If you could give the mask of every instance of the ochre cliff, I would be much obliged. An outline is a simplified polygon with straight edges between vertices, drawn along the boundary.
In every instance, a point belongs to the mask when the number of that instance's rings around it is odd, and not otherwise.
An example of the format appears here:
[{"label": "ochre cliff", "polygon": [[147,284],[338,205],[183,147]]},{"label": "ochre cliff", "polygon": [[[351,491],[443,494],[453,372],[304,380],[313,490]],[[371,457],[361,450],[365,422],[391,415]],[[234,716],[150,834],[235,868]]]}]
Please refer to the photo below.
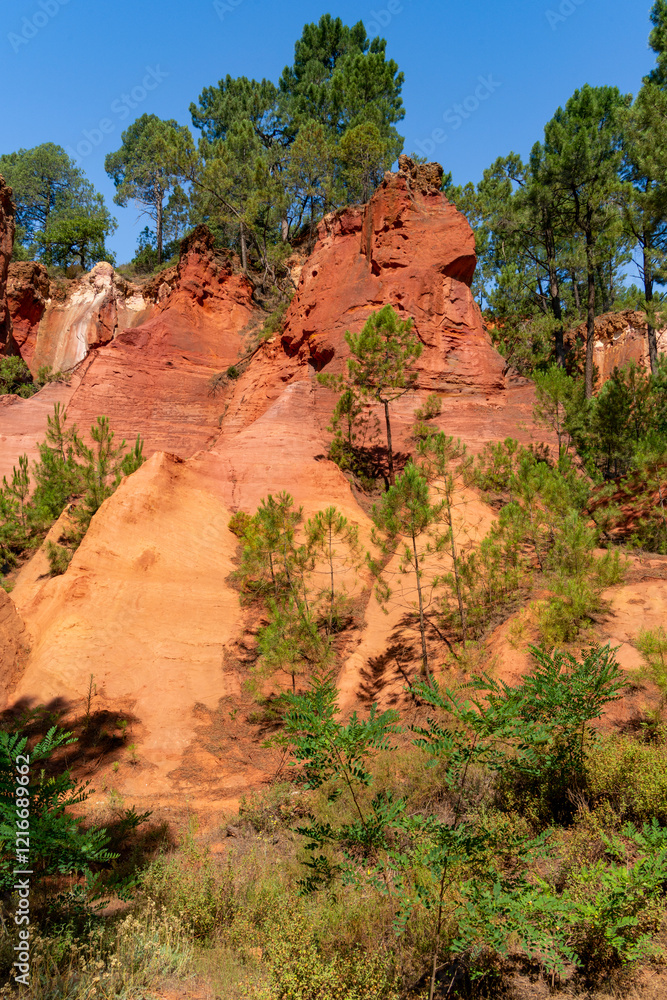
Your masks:
[{"label": "ochre cliff", "polygon": [[0,702],[5,705],[8,698],[14,691],[21,674],[28,652],[28,639],[23,622],[12,599],[0,587]]},{"label": "ochre cliff", "polygon": [[213,235],[204,227],[199,227],[183,245],[183,252],[171,285],[162,281],[154,291],[156,299],[147,319],[139,325],[119,330],[113,338],[92,353],[90,363],[68,407],[72,418],[81,428],[89,427],[100,411],[100,399],[104,399],[105,412],[119,435],[130,438],[140,433],[145,441],[147,455],[158,449],[174,452],[185,459],[215,439],[224,407],[220,399],[211,391],[210,379],[233,364],[245,351],[246,343],[243,332],[259,311],[253,302],[253,287],[246,275],[235,273],[229,258],[213,250]]},{"label": "ochre cliff", "polygon": [[[334,394],[317,383],[317,370],[342,370],[347,352],[345,330],[359,331],[370,313],[388,303],[413,320],[423,345],[417,390],[399,399],[393,409],[394,442],[401,461],[415,446],[410,437],[415,410],[433,390],[443,403],[437,426],[476,449],[511,435],[525,444],[551,441],[532,421],[533,387],[505,378],[505,364],[489,342],[469,288],[475,265],[473,236],[467,222],[439,192],[440,167],[401,161],[401,172],[387,176],[368,206],[351,207],[324,220],[314,252],[305,263],[282,330],[265,343],[253,337],[267,315],[255,303],[253,286],[202,226],[185,242],[179,266],[138,287],[130,285],[103,264],[73,284],[63,299],[44,283],[38,266],[14,270],[11,296],[21,348],[32,364],[73,365],[69,385],[48,385],[31,399],[0,398],[0,475],[24,452],[33,457],[54,403],[60,401],[82,432],[102,413],[120,437],[143,436],[149,460],[103,504],[65,574],[50,579],[43,550],[21,569],[10,599],[0,591],[0,637],[6,640],[6,704],[38,705],[59,699],[67,719],[81,716],[93,674],[95,689],[93,711],[124,714],[138,748],[139,766],[122,763],[112,782],[128,798],[147,805],[210,801],[221,809],[270,772],[271,762],[235,719],[248,670],[241,656],[245,626],[257,629],[257,611],[241,609],[231,578],[238,542],[227,526],[232,512],[255,510],[263,496],[287,489],[308,516],[334,503],[358,529],[364,548],[372,545],[368,503],[327,456]],[[383,615],[365,568],[347,569],[344,583],[358,610],[358,624],[340,647],[342,702],[347,709],[371,691],[384,704],[401,697],[405,679],[388,653],[400,632],[404,650],[411,648],[398,614]],[[495,514],[472,493],[456,513],[455,533],[464,544],[488,531]],[[217,394],[211,391],[211,377],[236,367]],[[29,286],[42,289],[30,300]]]},{"label": "ochre cliff", "polygon": [[492,346],[470,288],[476,265],[474,235],[467,221],[439,190],[442,176],[436,165],[416,166],[402,155],[398,174],[388,174],[368,205],[349,208],[325,218],[319,228],[319,241],[301,276],[298,290],[287,316],[282,342],[286,352],[311,362],[318,371],[333,360],[333,369],[339,368],[348,351],[343,337],[347,328],[357,332],[373,311],[388,302],[404,318],[411,317],[424,348],[419,364],[419,385],[422,389],[497,393],[505,387],[503,360]]}]

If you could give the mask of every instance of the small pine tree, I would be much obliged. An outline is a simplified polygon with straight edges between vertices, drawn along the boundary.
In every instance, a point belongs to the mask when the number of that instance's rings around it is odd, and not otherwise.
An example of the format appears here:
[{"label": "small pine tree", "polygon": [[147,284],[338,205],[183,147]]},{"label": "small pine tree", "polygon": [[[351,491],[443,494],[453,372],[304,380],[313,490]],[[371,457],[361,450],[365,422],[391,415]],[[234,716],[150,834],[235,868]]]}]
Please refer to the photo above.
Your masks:
[{"label": "small pine tree", "polygon": [[387,306],[369,317],[360,333],[356,335],[347,330],[345,338],[352,355],[347,361],[348,374],[347,379],[323,373],[318,375],[318,380],[323,384],[344,392],[350,389],[364,397],[375,400],[383,405],[385,418],[389,484],[394,485],[395,477],[390,417],[390,404],[416,386],[416,375],[413,364],[422,354],[422,345],[414,332],[412,319],[402,320],[391,306]]},{"label": "small pine tree", "polygon": [[335,559],[337,554],[334,546],[337,541],[343,543],[349,554],[354,556],[358,548],[358,529],[356,525],[351,525],[346,517],[332,506],[318,512],[306,525],[309,550],[314,554],[320,552],[325,556],[329,568],[330,582],[327,603],[327,637],[335,631],[334,620],[336,602],[335,579]]},{"label": "small pine tree", "polygon": [[[430,546],[417,544],[440,519],[445,508],[445,502],[431,502],[427,478],[417,466],[410,463],[385,494],[379,504],[372,508],[372,518],[381,535],[374,534],[374,541],[382,546],[384,552],[401,550],[401,572],[412,572],[415,578],[422,653],[422,669],[426,677],[430,678],[426,636],[425,595],[423,585],[424,557]],[[382,575],[376,563],[370,562],[381,584],[379,597],[385,601],[391,596],[391,589],[382,580]]]}]

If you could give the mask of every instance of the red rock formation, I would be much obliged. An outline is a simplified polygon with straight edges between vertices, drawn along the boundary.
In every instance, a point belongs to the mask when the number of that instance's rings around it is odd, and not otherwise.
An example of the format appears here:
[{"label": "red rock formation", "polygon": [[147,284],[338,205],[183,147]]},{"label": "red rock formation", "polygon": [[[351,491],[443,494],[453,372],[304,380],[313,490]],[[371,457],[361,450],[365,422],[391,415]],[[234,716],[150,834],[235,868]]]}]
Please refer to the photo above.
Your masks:
[{"label": "red rock formation", "polygon": [[[650,362],[648,353],[647,326],[644,314],[637,311],[625,310],[620,312],[603,314],[595,319],[594,363],[598,370],[601,381],[608,379],[616,367],[621,368],[631,361],[650,372]],[[658,354],[667,354],[667,329],[657,331]],[[571,341],[585,343],[587,325],[583,324],[572,332]]]},{"label": "red rock formation", "polygon": [[253,287],[246,275],[235,273],[228,257],[213,250],[213,235],[202,225],[185,242],[172,287],[163,281],[156,290],[158,300],[149,319],[138,326],[118,333],[112,341],[97,349],[67,411],[82,430],[90,426],[99,413],[107,415],[118,434],[130,438],[140,433],[145,441],[147,454],[163,449],[185,457],[212,443],[217,435],[224,403],[210,392],[210,377],[230,367],[247,347],[241,333],[256,313],[252,300]]},{"label": "red rock formation", "polygon": [[13,248],[15,225],[15,208],[11,199],[12,189],[7,186],[2,176],[0,176],[0,354],[7,350],[11,338],[12,328],[7,302],[6,291],[7,274]]},{"label": "red rock formation", "polygon": [[9,265],[7,284],[7,296],[13,331],[13,338],[25,361],[29,365],[34,351],[34,341],[50,295],[50,282],[45,266],[33,261],[30,262],[14,262]]},{"label": "red rock formation", "polygon": [[[137,326],[113,331],[91,296],[78,316],[87,351],[94,326],[98,344],[77,367],[70,386],[48,386],[31,400],[10,400],[0,412],[11,432],[0,444],[0,460],[10,447],[23,452],[33,445],[55,397],[66,402],[68,418],[84,432],[98,414],[108,414],[113,430],[128,438],[141,432],[148,452],[162,449],[182,456],[158,454],[124,483],[96,514],[86,537],[64,576],[47,579],[42,551],[22,572],[12,596],[30,633],[32,653],[12,696],[35,704],[59,695],[79,713],[93,672],[99,707],[132,713],[139,729],[140,766],[120,775],[120,790],[142,803],[153,793],[159,801],[214,796],[218,804],[254,780],[257,753],[233,768],[225,756],[202,749],[202,711],[213,712],[220,697],[236,697],[244,677],[227,662],[241,624],[238,597],[228,583],[238,543],[227,527],[233,510],[252,511],[269,492],[287,489],[309,514],[334,503],[358,528],[366,546],[371,526],[343,473],[325,457],[333,395],[314,380],[314,368],[345,363],[344,329],[359,329],[369,314],[388,302],[414,321],[425,346],[420,368],[421,391],[404,396],[394,407],[395,447],[406,453],[415,409],[432,386],[444,390],[440,427],[476,446],[511,435],[531,440],[532,389],[504,387],[503,364],[486,337],[468,286],[474,270],[474,242],[466,221],[439,193],[440,167],[415,168],[405,159],[400,174],[389,176],[368,207],[350,209],[324,220],[315,252],[305,264],[283,335],[263,345],[222,398],[210,395],[209,377],[236,362],[247,349],[243,330],[263,317],[253,306],[251,282],[214,249],[211,233],[199,228],[186,243],[178,268],[141,289],[152,313]],[[387,648],[392,624],[373,603],[364,640],[343,672],[346,705],[355,701],[363,668]],[[34,344],[51,344],[52,358],[65,354],[75,342],[62,318],[73,303],[70,294],[60,308],[60,334],[45,335],[48,308]],[[362,569],[349,567],[348,592],[357,598],[370,582]],[[477,527],[493,515],[477,501],[473,504]],[[221,726],[230,727],[229,702],[220,709]],[[95,287],[81,280],[74,289]]]},{"label": "red rock formation", "polygon": [[282,341],[286,352],[302,361],[308,360],[319,370],[335,359],[334,368],[340,367],[347,351],[343,335],[347,329],[358,331],[371,313],[389,302],[402,317],[412,317],[424,350],[419,363],[420,388],[466,390],[493,394],[504,388],[505,363],[492,346],[469,287],[476,267],[474,236],[468,222],[440,192],[442,170],[436,163],[417,167],[406,157],[401,157],[401,171],[387,175],[368,205],[352,207],[326,217],[319,227],[319,243],[304,267],[297,292],[287,315]]},{"label": "red rock formation", "polygon": [[84,359],[91,349],[110,342],[121,330],[139,325],[150,313],[153,303],[140,287],[129,283],[116,273],[110,264],[101,262],[75,282],[62,300],[51,299],[34,337],[25,342],[22,353],[34,371],[45,364],[55,370],[70,371]]}]

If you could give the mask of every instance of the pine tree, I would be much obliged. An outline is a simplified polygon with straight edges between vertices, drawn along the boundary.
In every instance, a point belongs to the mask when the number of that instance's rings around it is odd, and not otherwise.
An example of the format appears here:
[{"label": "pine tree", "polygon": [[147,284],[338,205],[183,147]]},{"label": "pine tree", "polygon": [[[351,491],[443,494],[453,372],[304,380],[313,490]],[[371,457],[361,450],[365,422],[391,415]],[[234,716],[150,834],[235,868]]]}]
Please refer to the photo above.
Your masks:
[{"label": "pine tree", "polygon": [[346,392],[351,389],[356,393],[379,402],[384,409],[387,448],[389,485],[395,485],[394,461],[390,417],[390,404],[415,387],[417,376],[413,363],[422,355],[422,345],[414,333],[412,319],[402,320],[391,306],[387,305],[368,319],[359,334],[346,333],[345,338],[352,355],[347,361],[348,374],[346,379],[324,373],[317,376],[320,383]]},{"label": "pine tree", "polygon": [[77,260],[85,270],[101,259],[113,262],[113,255],[106,250],[105,242],[118,226],[106,207],[104,200],[63,148],[52,143],[45,143],[29,150],[23,149],[0,157],[0,172],[12,188],[17,210],[17,245],[23,251],[16,255],[24,259],[39,259],[50,265],[66,267]]},{"label": "pine tree", "polygon": [[131,199],[136,202],[155,224],[158,263],[162,263],[165,199],[168,194],[184,176],[184,164],[194,151],[192,138],[188,129],[173,120],[163,121],[153,114],[143,114],[121,134],[122,144],[119,149],[105,158],[105,170],[112,178],[117,190],[114,200],[116,204],[125,207]]},{"label": "pine tree", "polygon": [[126,453],[126,440],[117,445],[114,444],[115,434],[110,428],[108,417],[100,416],[89,432],[94,445],[90,447],[78,438],[75,446],[85,492],[81,503],[74,512],[74,516],[79,525],[80,535],[84,534],[92,518],[106,500],[114,493],[123,475],[128,475],[135,471],[144,462],[142,441],[138,436],[132,452]]},{"label": "pine tree", "polygon": [[575,386],[574,380],[561,367],[554,365],[545,372],[535,374],[534,378],[536,390],[536,404],[534,408],[534,415],[539,422],[555,430],[557,436],[559,457],[567,450],[567,443],[569,436],[567,430],[567,420],[568,410],[574,396]]},{"label": "pine tree", "polygon": [[[382,536],[375,535],[374,540],[382,546],[385,551],[401,551],[401,571],[414,573],[417,596],[417,605],[422,652],[422,670],[430,682],[430,675],[426,637],[426,598],[423,580],[424,573],[423,562],[429,546],[422,546],[420,541],[439,520],[445,503],[431,501],[428,483],[424,474],[411,462],[372,510],[373,521]],[[387,600],[391,594],[390,588],[385,584],[380,591],[383,600]],[[376,573],[381,581],[381,577],[376,566]]]},{"label": "pine tree", "polygon": [[633,105],[623,116],[624,152],[622,174],[626,184],[621,193],[623,218],[627,233],[639,248],[641,255],[639,269],[643,283],[644,299],[642,303],[647,319],[648,354],[653,375],[657,374],[658,358],[656,327],[659,323],[658,310],[659,300],[655,293],[655,284],[664,284],[666,278],[667,252],[667,184],[664,179],[667,168],[667,92],[653,83],[646,83],[639,93]]},{"label": "pine tree", "polygon": [[657,58],[657,65],[645,79],[648,82],[654,83],[663,89],[667,83],[667,0],[655,0],[650,14],[650,18],[653,28],[649,37],[649,45],[656,54]]},{"label": "pine tree", "polygon": [[356,525],[351,525],[346,517],[335,507],[331,506],[317,513],[313,519],[309,520],[306,526],[308,540],[307,545],[310,552],[314,553],[321,552],[325,557],[328,564],[330,579],[327,616],[327,636],[331,635],[334,630],[335,607],[336,599],[334,566],[337,553],[334,546],[337,542],[343,544],[348,553],[354,555],[358,547],[358,529]]},{"label": "pine tree", "polygon": [[[445,532],[439,536],[437,545],[438,551],[447,551],[452,561],[453,572],[451,581],[458,608],[462,642],[465,649],[467,632],[467,611],[464,598],[464,585],[462,577],[462,560],[456,540],[453,511],[456,501],[456,493],[461,484],[468,462],[465,446],[442,432],[429,434],[418,443],[421,473],[442,499],[439,513],[445,523]],[[445,577],[442,582],[449,583],[449,579]]]},{"label": "pine tree", "polygon": [[603,260],[603,238],[616,221],[613,199],[620,189],[619,173],[622,159],[621,112],[628,106],[630,98],[622,96],[616,87],[592,87],[586,84],[581,90],[577,90],[564,107],[559,109],[545,128],[544,153],[544,180],[557,192],[567,198],[571,231],[581,233],[584,241],[587,281],[587,320],[585,382],[586,397],[591,399],[593,392],[593,350],[595,337],[596,283],[599,268]]}]

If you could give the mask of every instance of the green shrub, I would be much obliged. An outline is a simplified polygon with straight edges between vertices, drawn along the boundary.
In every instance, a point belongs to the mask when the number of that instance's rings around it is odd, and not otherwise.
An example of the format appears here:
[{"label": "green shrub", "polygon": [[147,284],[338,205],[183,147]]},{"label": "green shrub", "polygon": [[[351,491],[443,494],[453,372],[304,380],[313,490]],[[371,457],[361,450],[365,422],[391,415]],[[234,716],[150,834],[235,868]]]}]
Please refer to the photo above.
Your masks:
[{"label": "green shrub", "polygon": [[261,329],[259,336],[259,342],[266,341],[282,330],[284,319],[291,300],[291,294],[287,299],[280,304],[266,319]]},{"label": "green shrub", "polygon": [[643,743],[629,737],[613,735],[601,737],[588,748],[586,764],[588,790],[594,801],[608,801],[621,817],[647,823],[654,818],[667,825],[667,743]]},{"label": "green shrub", "polygon": [[20,356],[0,357],[0,395],[14,394],[24,398],[31,397],[40,387],[34,384],[32,375],[28,367]]},{"label": "green shrub", "polygon": [[442,408],[442,400],[438,394],[432,393],[427,398],[423,406],[416,409],[414,413],[415,420],[419,422],[431,420],[440,415]]},{"label": "green shrub", "polygon": [[635,645],[642,655],[645,665],[642,671],[642,675],[648,677],[659,689],[663,703],[667,700],[667,631],[661,626],[654,630],[641,630],[635,641]]},{"label": "green shrub", "polygon": [[180,853],[160,854],[142,876],[142,888],[148,898],[163,907],[169,913],[179,917],[194,937],[200,939],[208,937],[218,925],[230,921],[235,909],[235,896],[231,869],[221,870],[207,851],[189,843]]},{"label": "green shrub", "polygon": [[78,805],[86,800],[90,793],[87,785],[82,785],[65,767],[50,775],[44,768],[61,748],[75,742],[70,733],[59,731],[55,726],[28,751],[28,738],[19,732],[0,731],[0,889],[11,892],[17,859],[14,849],[18,803],[16,789],[27,779],[25,802],[29,801],[30,829],[30,864],[34,871],[33,880],[72,874],[90,875],[92,863],[104,864],[117,858],[108,849],[110,838],[105,829],[95,827],[85,828],[83,818],[72,816],[67,810],[68,806]]},{"label": "green shrub", "polygon": [[243,538],[248,528],[252,522],[252,516],[243,511],[239,511],[233,514],[228,523],[228,527],[231,532],[239,538]]},{"label": "green shrub", "polygon": [[603,609],[598,589],[587,578],[558,576],[552,584],[553,594],[537,606],[537,626],[543,642],[548,646],[553,646],[574,642],[582,628],[590,625],[594,616]]},{"label": "green shrub", "polygon": [[73,552],[66,548],[50,541],[46,542],[46,554],[48,559],[51,576],[57,576],[65,573],[70,562],[73,557]]},{"label": "green shrub", "polygon": [[[69,928],[34,935],[31,952],[30,986],[21,993],[28,1000],[42,1000],[56,997],[71,1000],[111,1000],[144,997],[157,981],[169,977],[183,978],[194,972],[194,946],[185,927],[176,916],[159,912],[150,904],[144,911],[131,914],[109,925],[96,924],[88,934],[77,938]],[[0,960],[2,970],[9,979],[11,972],[13,936],[5,935]]]},{"label": "green shrub", "polygon": [[265,933],[264,944],[270,972],[270,985],[261,988],[251,995],[256,1000],[398,1000],[400,995],[389,963],[382,954],[370,953],[360,948],[347,955],[324,956],[318,946],[313,929],[303,914],[293,914],[288,926],[268,926]]}]

